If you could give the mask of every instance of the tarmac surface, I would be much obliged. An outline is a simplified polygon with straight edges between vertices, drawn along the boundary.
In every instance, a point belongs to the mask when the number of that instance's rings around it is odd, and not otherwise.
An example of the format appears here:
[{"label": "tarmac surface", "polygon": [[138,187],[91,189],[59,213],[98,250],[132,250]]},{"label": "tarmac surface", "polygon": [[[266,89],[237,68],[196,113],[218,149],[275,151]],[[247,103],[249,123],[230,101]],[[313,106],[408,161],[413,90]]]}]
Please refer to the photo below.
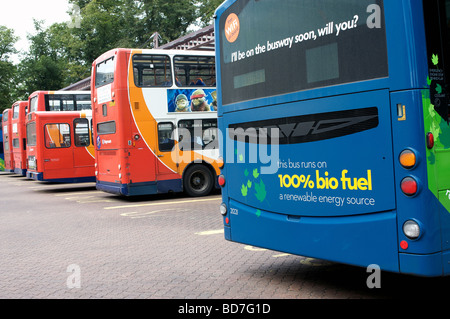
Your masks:
[{"label": "tarmac surface", "polygon": [[124,198],[96,190],[95,183],[77,184],[51,184],[33,181],[14,174],[0,173],[0,299],[152,299],[231,300],[256,299],[261,300],[280,299],[284,300],[307,299],[442,299],[449,299],[450,278],[422,278],[381,272],[380,288],[369,288],[367,282],[371,273],[366,269],[272,251],[229,242],[224,239],[222,220],[219,210],[221,199],[220,193],[200,198],[190,198],[183,194],[156,195],[134,198]]}]

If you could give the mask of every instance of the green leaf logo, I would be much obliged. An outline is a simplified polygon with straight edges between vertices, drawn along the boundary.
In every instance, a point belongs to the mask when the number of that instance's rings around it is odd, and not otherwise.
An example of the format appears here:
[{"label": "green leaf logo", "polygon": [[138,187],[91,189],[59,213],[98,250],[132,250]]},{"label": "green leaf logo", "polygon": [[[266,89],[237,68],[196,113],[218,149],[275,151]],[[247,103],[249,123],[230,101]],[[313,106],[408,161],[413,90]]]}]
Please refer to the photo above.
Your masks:
[{"label": "green leaf logo", "polygon": [[261,210],[259,209],[257,209],[256,214],[257,217],[260,217],[261,215]]},{"label": "green leaf logo", "polygon": [[442,86],[440,84],[436,84],[436,92],[439,94],[443,93],[442,92]]},{"label": "green leaf logo", "polygon": [[241,192],[244,197],[246,197],[248,193],[248,189],[247,186],[243,185],[241,187]]},{"label": "green leaf logo", "polygon": [[253,176],[256,180],[258,178],[260,174],[258,173],[258,169],[254,169],[253,172]]},{"label": "green leaf logo", "polygon": [[436,66],[438,65],[439,61],[439,59],[438,55],[434,54],[432,56],[432,63]]},{"label": "green leaf logo", "polygon": [[257,183],[255,183],[255,191],[256,191],[255,195],[257,199],[261,202],[262,202],[265,200],[267,193],[265,187],[265,185],[262,180],[261,180],[259,184]]}]

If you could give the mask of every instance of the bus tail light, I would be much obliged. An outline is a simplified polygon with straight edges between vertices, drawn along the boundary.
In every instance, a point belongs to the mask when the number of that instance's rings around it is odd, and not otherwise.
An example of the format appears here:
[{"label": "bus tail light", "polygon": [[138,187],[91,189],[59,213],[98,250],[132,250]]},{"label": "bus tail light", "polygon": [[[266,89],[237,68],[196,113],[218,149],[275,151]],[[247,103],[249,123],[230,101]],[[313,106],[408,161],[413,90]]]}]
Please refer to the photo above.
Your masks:
[{"label": "bus tail light", "polygon": [[400,155],[399,159],[400,163],[404,168],[408,169],[413,168],[416,164],[416,157],[415,153],[411,150],[407,149],[408,150],[404,150]]},{"label": "bus tail light", "polygon": [[434,146],[434,137],[432,133],[430,131],[428,134],[427,132],[426,139],[427,147],[428,149],[432,149]]},{"label": "bus tail light", "polygon": [[418,184],[416,180],[414,178],[410,177],[405,177],[401,182],[401,189],[405,195],[410,196],[412,196],[416,194],[418,190]]},{"label": "bus tail light", "polygon": [[218,178],[218,182],[221,187],[224,187],[226,180],[225,182],[225,178],[224,175],[220,175]]}]

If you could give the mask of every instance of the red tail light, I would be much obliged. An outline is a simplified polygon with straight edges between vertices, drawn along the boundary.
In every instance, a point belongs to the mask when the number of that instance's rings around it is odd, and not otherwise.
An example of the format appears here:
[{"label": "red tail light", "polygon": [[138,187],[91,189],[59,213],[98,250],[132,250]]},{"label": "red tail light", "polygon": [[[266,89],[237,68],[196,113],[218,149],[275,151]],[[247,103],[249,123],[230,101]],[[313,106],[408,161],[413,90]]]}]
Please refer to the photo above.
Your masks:
[{"label": "red tail light", "polygon": [[427,147],[428,149],[432,149],[434,146],[434,137],[432,133],[430,132],[431,133],[427,133],[426,137]]},{"label": "red tail light", "polygon": [[418,190],[418,186],[417,182],[414,178],[410,177],[405,177],[401,182],[401,189],[405,195],[410,196],[412,196],[416,194]]},{"label": "red tail light", "polygon": [[218,178],[218,182],[221,187],[223,187],[225,184],[225,177],[222,175],[221,174]]}]

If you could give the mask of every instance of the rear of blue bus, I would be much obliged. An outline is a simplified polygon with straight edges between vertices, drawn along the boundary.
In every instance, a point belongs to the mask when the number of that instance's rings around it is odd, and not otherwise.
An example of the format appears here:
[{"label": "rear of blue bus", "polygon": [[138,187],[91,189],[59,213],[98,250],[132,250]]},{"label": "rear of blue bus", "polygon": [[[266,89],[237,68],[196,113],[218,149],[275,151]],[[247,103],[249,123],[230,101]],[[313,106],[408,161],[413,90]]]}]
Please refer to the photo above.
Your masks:
[{"label": "rear of blue bus", "polygon": [[[218,65],[219,128],[222,134],[221,153],[225,162],[221,178],[223,201],[221,208],[227,240],[289,253],[360,266],[378,265],[382,270],[428,276],[437,276],[449,273],[449,198],[447,173],[450,163],[446,143],[450,136],[445,88],[439,78],[445,71],[439,39],[426,38],[437,26],[431,25],[440,6],[445,6],[447,1],[319,0],[294,0],[272,1],[241,0],[225,2],[216,12],[216,50]],[[437,83],[441,86],[441,92],[436,92]]]}]

